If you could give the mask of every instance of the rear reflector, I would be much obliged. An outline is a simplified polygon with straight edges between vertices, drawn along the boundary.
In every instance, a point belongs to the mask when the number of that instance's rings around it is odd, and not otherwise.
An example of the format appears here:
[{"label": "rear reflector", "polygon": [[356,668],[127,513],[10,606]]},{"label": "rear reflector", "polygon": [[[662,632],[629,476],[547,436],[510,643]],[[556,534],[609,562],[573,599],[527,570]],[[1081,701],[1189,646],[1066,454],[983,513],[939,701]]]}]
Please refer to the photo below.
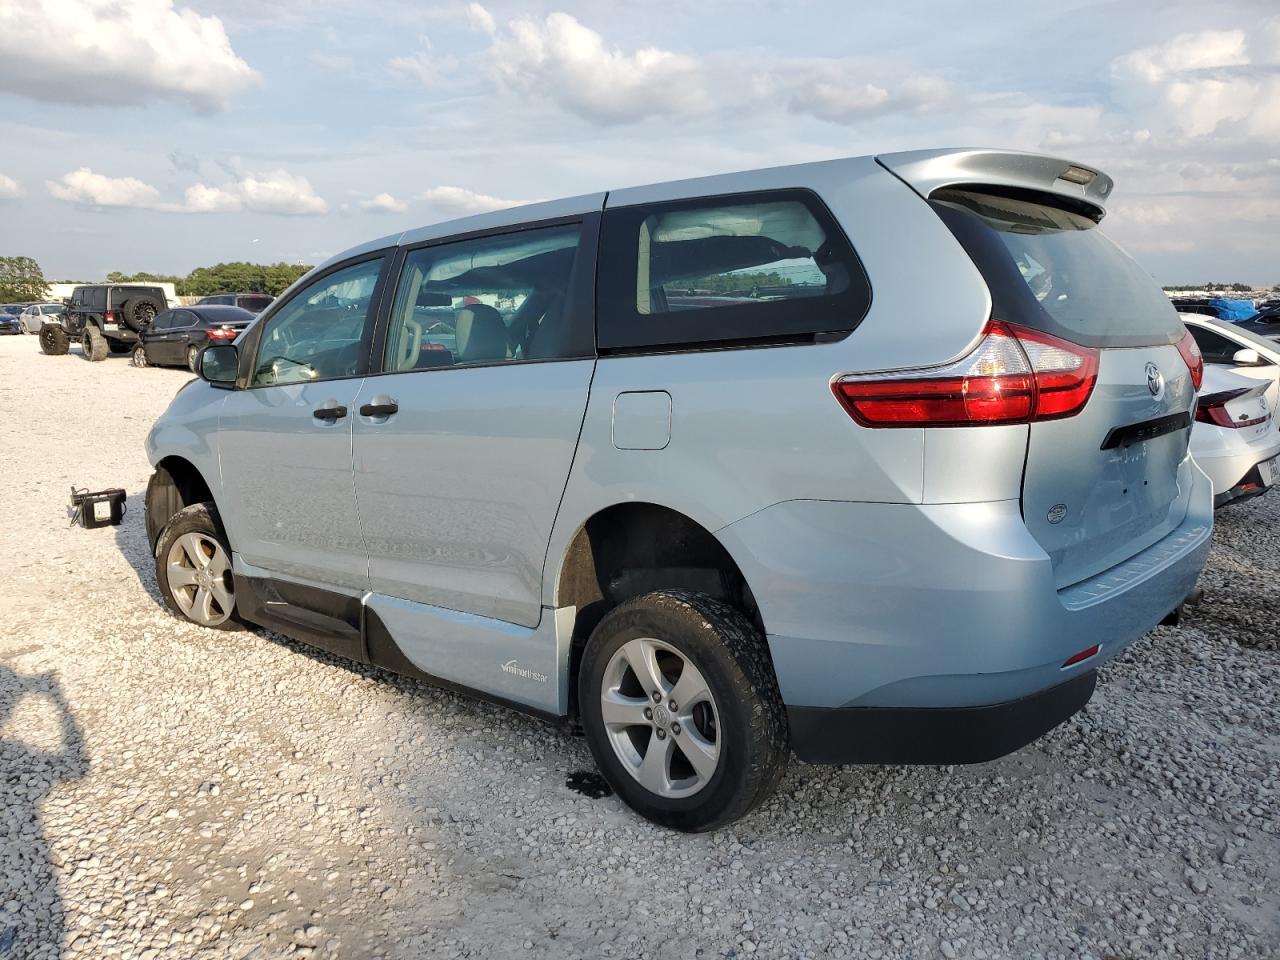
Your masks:
[{"label": "rear reflector", "polygon": [[1204,368],[1204,363],[1202,355],[1197,343],[1188,329],[1177,345],[1179,351],[1190,372],[1194,389],[1198,391],[1202,385]]},{"label": "rear reflector", "polygon": [[1265,413],[1260,417],[1245,419],[1234,419],[1226,407],[1229,402],[1247,394],[1253,393],[1256,388],[1241,388],[1205,395],[1200,398],[1195,417],[1197,421],[1225,428],[1236,429],[1258,425],[1267,421],[1269,414]]},{"label": "rear reflector", "polygon": [[993,319],[989,322],[977,347],[966,357],[945,367],[899,374],[842,377],[832,383],[833,392],[856,422],[869,427],[929,427],[1013,424],[1070,417],[1084,408],[1096,383],[1099,359],[1098,350],[1077,345],[1044,333]]},{"label": "rear reflector", "polygon": [[1073,655],[1062,664],[1062,668],[1070,667],[1089,659],[1098,654],[1100,650],[1100,644],[1095,644]]}]

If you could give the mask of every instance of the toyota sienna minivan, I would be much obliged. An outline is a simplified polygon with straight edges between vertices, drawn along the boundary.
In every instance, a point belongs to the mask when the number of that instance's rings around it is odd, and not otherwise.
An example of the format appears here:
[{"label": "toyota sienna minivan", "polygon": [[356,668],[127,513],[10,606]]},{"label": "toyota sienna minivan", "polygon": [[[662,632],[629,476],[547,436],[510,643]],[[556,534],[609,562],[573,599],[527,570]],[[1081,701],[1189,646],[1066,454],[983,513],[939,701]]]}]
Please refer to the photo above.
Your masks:
[{"label": "toyota sienna minivan", "polygon": [[253,623],[339,654],[581,725],[600,770],[621,798],[644,817],[683,830],[709,830],[742,816],[769,796],[791,752],[807,762],[949,764],[988,761],[1024,746],[1078,711],[1092,696],[1099,667],[1178,608],[1195,585],[1212,537],[1212,486],[1186,452],[1203,364],[1193,340],[1154,281],[1099,230],[1113,181],[1082,163],[1008,151],[946,150],[846,159],[625,189],[521,207],[417,229],[350,249],[296,282],[234,343],[204,349],[199,379],[181,390],[148,436],[147,526],[164,601],[175,614],[213,629]]}]

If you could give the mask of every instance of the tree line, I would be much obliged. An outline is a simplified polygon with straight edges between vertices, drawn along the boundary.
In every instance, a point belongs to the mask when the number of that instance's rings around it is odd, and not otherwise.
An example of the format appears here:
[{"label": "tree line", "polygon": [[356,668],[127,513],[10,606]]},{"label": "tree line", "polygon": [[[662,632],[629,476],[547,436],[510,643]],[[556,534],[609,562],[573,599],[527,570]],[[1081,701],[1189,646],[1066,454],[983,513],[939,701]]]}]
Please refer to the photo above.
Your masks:
[{"label": "tree line", "polygon": [[[277,296],[295,281],[312,269],[311,265],[279,263],[271,264],[256,264],[244,262],[231,262],[196,268],[185,276],[155,274],[144,272],[129,274],[118,272],[109,273],[104,280],[111,283],[172,282],[179,296],[203,296],[226,292],[256,292]],[[39,301],[48,297],[48,285],[53,281],[45,277],[38,263],[33,258],[22,256],[0,257],[0,303]]]},{"label": "tree line", "polygon": [[[1181,290],[1210,292],[1215,291],[1226,291],[1246,293],[1256,289],[1253,285],[1239,282],[1231,283],[1209,283],[1203,284],[1165,285],[1162,289],[1166,291],[1177,291]],[[1274,292],[1280,292],[1280,283],[1269,288]]]},{"label": "tree line", "polygon": [[311,270],[311,265],[281,263],[269,264],[256,264],[245,262],[231,262],[196,268],[185,276],[139,273],[129,274],[114,272],[107,274],[106,281],[114,283],[172,282],[179,296],[203,296],[226,292],[255,292],[277,296],[299,278]]}]

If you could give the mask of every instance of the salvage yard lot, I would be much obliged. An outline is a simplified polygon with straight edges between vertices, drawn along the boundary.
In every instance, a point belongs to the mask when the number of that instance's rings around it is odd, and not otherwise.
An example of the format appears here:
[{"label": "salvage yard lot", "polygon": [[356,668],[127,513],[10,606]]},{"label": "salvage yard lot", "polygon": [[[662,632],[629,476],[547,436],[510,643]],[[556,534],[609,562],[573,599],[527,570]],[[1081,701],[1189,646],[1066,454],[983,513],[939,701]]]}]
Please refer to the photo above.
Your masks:
[{"label": "salvage yard lot", "polygon": [[[1203,603],[1178,627],[1160,627],[1108,669],[1089,708],[1040,742],[998,762],[970,768],[820,768],[793,762],[776,796],[754,816],[714,835],[690,837],[662,830],[634,817],[615,798],[591,799],[565,787],[566,776],[592,765],[585,744],[566,730],[331,657],[265,632],[209,632],[173,619],[161,607],[145,538],[141,498],[149,472],[142,441],[188,372],[133,368],[119,356],[97,364],[40,355],[34,336],[0,339],[0,573],[0,957],[653,957],[1242,957],[1280,957],[1280,493],[1220,513]],[[70,486],[127,488],[130,510],[121,528],[68,528],[66,505]]]}]

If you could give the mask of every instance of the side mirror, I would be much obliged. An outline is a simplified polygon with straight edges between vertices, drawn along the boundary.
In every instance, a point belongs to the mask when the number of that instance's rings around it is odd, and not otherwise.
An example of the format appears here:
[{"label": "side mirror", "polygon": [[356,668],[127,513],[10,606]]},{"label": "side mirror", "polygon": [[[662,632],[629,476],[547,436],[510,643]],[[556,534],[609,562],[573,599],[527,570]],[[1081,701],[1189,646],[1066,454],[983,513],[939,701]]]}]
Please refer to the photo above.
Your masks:
[{"label": "side mirror", "polygon": [[1242,348],[1234,353],[1232,359],[1234,364],[1242,366],[1258,366],[1263,363],[1258,352],[1252,348]]},{"label": "side mirror", "polygon": [[215,386],[226,387],[233,386],[237,378],[239,363],[237,348],[229,343],[206,346],[200,353],[198,366],[200,377]]}]

